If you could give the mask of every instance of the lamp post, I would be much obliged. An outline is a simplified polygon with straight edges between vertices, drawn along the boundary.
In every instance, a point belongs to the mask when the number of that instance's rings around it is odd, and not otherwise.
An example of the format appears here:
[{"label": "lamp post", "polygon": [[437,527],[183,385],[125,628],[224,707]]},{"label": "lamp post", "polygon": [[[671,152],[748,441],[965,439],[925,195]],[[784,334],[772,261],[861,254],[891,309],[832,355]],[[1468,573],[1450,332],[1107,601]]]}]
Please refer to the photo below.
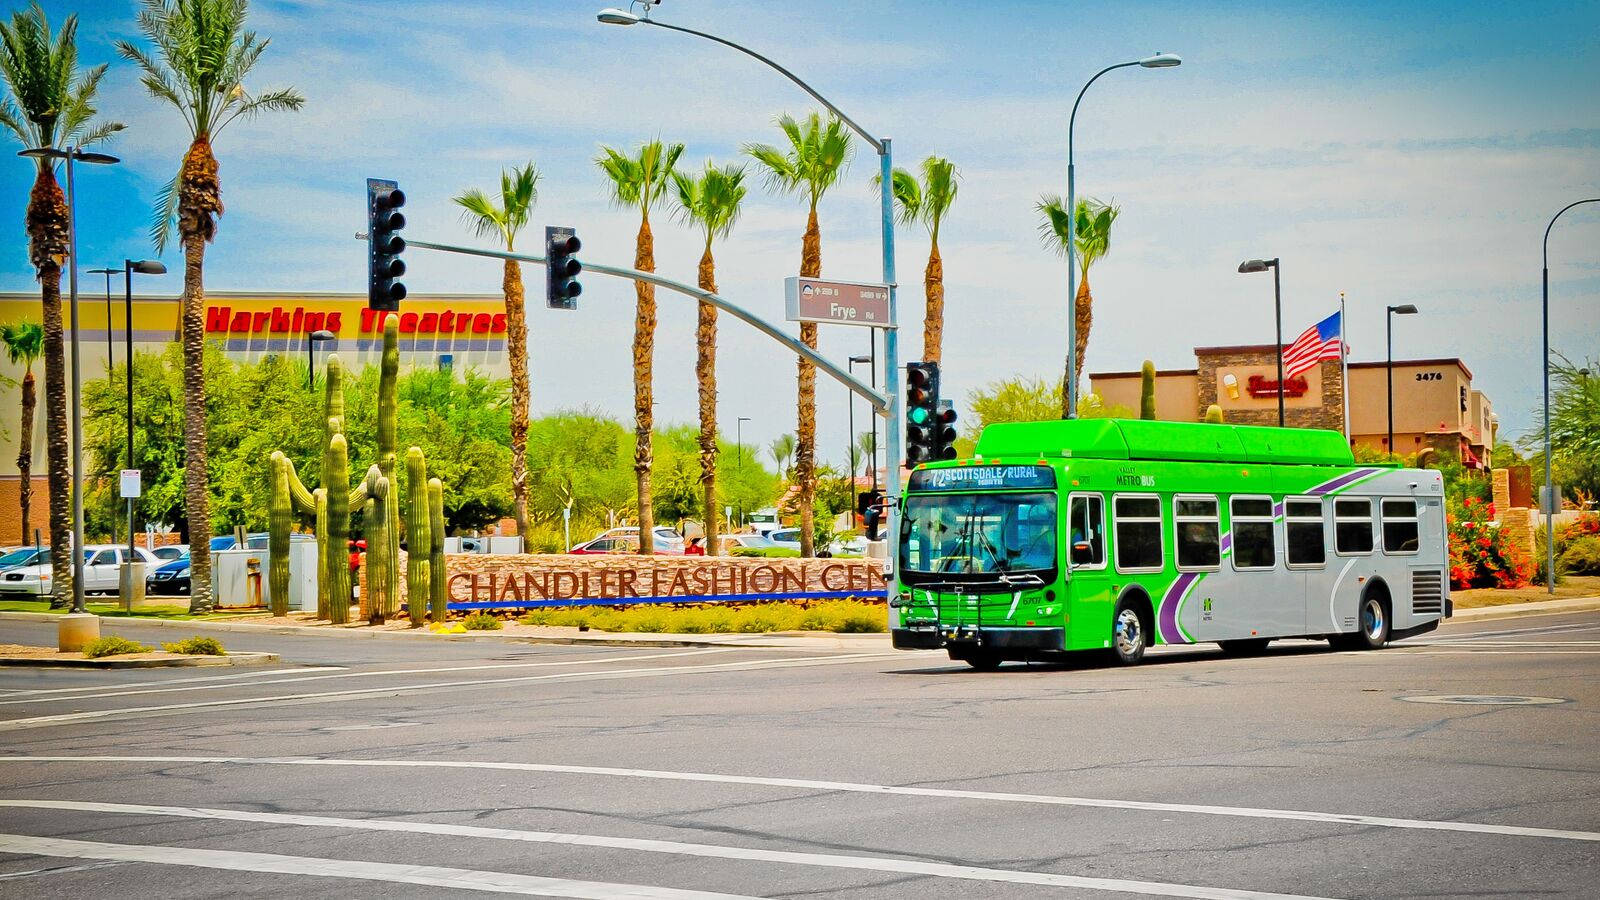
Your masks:
[{"label": "lamp post", "polygon": [[1554,510],[1556,499],[1555,486],[1552,482],[1552,447],[1550,413],[1550,386],[1549,365],[1550,351],[1549,328],[1549,294],[1548,239],[1555,222],[1567,211],[1579,205],[1590,203],[1600,203],[1600,197],[1576,201],[1567,205],[1552,217],[1544,233],[1542,249],[1542,313],[1543,355],[1541,359],[1541,366],[1543,381],[1543,397],[1545,492],[1543,500],[1545,514],[1547,555],[1547,593],[1554,595],[1555,543],[1553,525]]},{"label": "lamp post", "polygon": [[1386,369],[1387,391],[1387,446],[1390,459],[1395,459],[1394,444],[1394,428],[1392,331],[1394,315],[1413,315],[1418,313],[1418,308],[1411,304],[1386,306],[1386,336],[1387,352]]},{"label": "lamp post", "polygon": [[307,338],[308,362],[308,389],[314,389],[315,346],[318,341],[334,341],[337,337],[331,330],[319,329],[308,334]]},{"label": "lamp post", "polygon": [[[745,417],[741,416],[736,418],[736,441],[738,449],[738,472],[742,477],[745,458],[744,446],[742,440],[742,426],[744,422],[753,420],[749,417]],[[740,524],[742,527],[744,514],[743,506],[741,500],[740,507]]]},{"label": "lamp post", "polygon": [[[164,264],[157,260],[137,260],[125,259],[123,270],[125,281],[125,342],[126,364],[125,381],[127,461],[128,468],[136,468],[134,457],[133,398],[133,381],[132,292],[131,277],[134,273],[156,275],[166,274],[167,270]],[[128,497],[129,561],[131,565],[134,554],[134,499]]]},{"label": "lamp post", "polygon": [[1110,71],[1126,67],[1163,68],[1181,66],[1181,59],[1177,54],[1160,53],[1145,58],[1111,65],[1099,71],[1085,83],[1075,100],[1069,120],[1068,142],[1067,199],[1066,216],[1068,224],[1067,244],[1068,284],[1068,327],[1066,381],[1063,387],[1064,418],[1077,418],[1077,412],[1076,298],[1077,288],[1076,257],[1076,232],[1074,138],[1076,113],[1085,93],[1098,78]]},{"label": "lamp post", "polygon": [[[69,272],[71,343],[71,376],[73,397],[82,397],[78,291],[78,263],[73,161],[95,164],[114,164],[120,162],[119,157],[87,151],[78,146],[67,149],[43,147],[21,150],[17,155],[37,159],[65,159],[66,197],[68,209]],[[72,557],[73,579],[71,613],[85,614],[83,580],[84,515],[82,490],[83,478],[82,427],[81,403],[72,403],[71,423],[73,483],[72,494],[73,536]]]},{"label": "lamp post", "polygon": [[[692,35],[718,43],[750,56],[782,74],[828,110],[875,149],[880,158],[880,210],[882,253],[882,280],[888,291],[888,325],[885,329],[885,393],[889,399],[888,417],[895,422],[900,419],[902,400],[899,395],[899,357],[897,327],[898,323],[894,250],[894,226],[892,200],[892,152],[890,138],[872,135],[792,72],[767,57],[727,39],[696,30],[652,20],[646,16],[607,7],[596,14],[599,23],[626,26],[644,24]],[[891,496],[899,496],[901,434],[896,427],[886,429],[889,462],[886,488]],[[896,508],[891,506],[888,524],[890,560],[895,559],[898,530],[895,523]],[[898,625],[898,613],[891,609],[891,625]]]},{"label": "lamp post", "polygon": [[[854,426],[853,412],[854,408],[854,393],[847,391],[847,401],[849,413],[848,420],[849,439],[847,459],[851,465],[852,491],[854,491],[855,465],[858,450]],[[852,356],[848,358],[848,368],[852,376],[855,364],[869,364],[873,361],[870,355]],[[875,443],[874,445],[874,458],[875,456]]]},{"label": "lamp post", "polygon": [[86,274],[101,274],[105,276],[106,286],[105,292],[106,310],[107,371],[109,376],[112,369],[113,357],[113,343],[111,325],[112,300],[111,295],[111,275],[120,274],[122,270],[110,268],[97,268],[86,270]]},{"label": "lamp post", "polygon": [[1278,427],[1286,427],[1284,384],[1283,345],[1281,307],[1280,262],[1276,257],[1269,260],[1254,259],[1241,263],[1238,269],[1239,273],[1257,273],[1271,268],[1273,272],[1275,317],[1278,417]]}]

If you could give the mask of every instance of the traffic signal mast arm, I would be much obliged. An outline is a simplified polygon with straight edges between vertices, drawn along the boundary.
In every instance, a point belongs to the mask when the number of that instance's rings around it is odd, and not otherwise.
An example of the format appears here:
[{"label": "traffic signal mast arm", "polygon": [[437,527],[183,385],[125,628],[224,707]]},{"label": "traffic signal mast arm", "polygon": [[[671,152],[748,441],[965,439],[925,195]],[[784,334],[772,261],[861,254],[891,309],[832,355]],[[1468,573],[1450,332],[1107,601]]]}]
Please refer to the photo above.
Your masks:
[{"label": "traffic signal mast arm", "polygon": [[[614,276],[653,284],[710,304],[738,318],[782,344],[798,355],[807,358],[821,370],[870,403],[879,414],[888,417],[891,413],[889,396],[854,378],[848,372],[769,321],[719,295],[653,273],[627,268],[582,262],[582,271]],[[549,260],[542,256],[463,247],[413,240],[408,242],[408,247],[546,265]]]}]

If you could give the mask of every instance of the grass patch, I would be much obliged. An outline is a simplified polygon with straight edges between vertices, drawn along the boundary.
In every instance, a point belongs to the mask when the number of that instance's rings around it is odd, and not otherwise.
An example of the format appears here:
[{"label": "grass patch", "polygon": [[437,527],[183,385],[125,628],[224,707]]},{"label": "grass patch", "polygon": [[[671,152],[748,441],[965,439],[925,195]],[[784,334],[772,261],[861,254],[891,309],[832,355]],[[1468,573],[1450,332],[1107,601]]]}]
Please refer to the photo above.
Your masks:
[{"label": "grass patch", "polygon": [[822,631],[840,633],[881,633],[887,629],[884,606],[849,600],[833,600],[805,606],[786,603],[770,603],[737,607],[713,606],[675,608],[660,606],[645,606],[626,608],[598,607],[572,607],[536,609],[521,618],[522,625],[584,627],[610,632],[704,634],[727,633],[766,633],[782,631]]},{"label": "grass patch", "polygon": [[[239,616],[239,612],[216,613],[209,615],[191,615],[186,605],[139,606],[130,611],[124,611],[118,601],[105,602],[86,602],[86,611],[106,618],[151,618],[173,620],[196,620],[216,618],[229,618]],[[0,611],[60,614],[69,612],[69,608],[51,609],[48,600],[0,600]]]},{"label": "grass patch", "polygon": [[476,612],[466,617],[462,622],[463,627],[469,631],[480,631],[499,630],[503,628],[503,623],[498,617],[482,612]]},{"label": "grass patch", "polygon": [[224,656],[226,652],[221,642],[214,638],[196,635],[178,642],[168,642],[161,644],[164,650],[171,653],[186,655],[207,655]]},{"label": "grass patch", "polygon": [[83,649],[83,654],[86,658],[95,659],[118,655],[152,652],[155,649],[119,636],[109,635],[97,639],[86,644]]}]

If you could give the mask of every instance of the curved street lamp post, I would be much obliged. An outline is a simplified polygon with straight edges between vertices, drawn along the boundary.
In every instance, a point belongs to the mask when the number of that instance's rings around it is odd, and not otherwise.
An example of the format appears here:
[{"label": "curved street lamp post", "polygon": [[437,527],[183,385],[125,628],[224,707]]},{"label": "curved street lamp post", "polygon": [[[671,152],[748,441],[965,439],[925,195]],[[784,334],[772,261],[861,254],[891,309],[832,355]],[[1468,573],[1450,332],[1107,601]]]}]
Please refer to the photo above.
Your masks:
[{"label": "curved street lamp post", "polygon": [[1561,209],[1550,221],[1544,233],[1542,255],[1542,312],[1543,356],[1541,362],[1543,382],[1544,452],[1545,484],[1541,504],[1544,508],[1546,524],[1547,564],[1546,578],[1548,594],[1554,595],[1555,555],[1555,537],[1553,529],[1554,510],[1556,503],[1555,487],[1552,482],[1552,445],[1550,415],[1550,368],[1548,239],[1555,222],[1570,209],[1583,204],[1600,202],[1600,198],[1589,198],[1571,203]]}]

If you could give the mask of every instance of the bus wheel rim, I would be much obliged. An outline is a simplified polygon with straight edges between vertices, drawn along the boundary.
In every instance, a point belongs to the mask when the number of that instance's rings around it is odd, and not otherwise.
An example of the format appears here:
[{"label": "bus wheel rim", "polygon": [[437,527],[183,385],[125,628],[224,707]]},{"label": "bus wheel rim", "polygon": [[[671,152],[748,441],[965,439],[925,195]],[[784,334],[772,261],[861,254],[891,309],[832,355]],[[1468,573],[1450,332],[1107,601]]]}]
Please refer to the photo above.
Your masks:
[{"label": "bus wheel rim", "polygon": [[1382,606],[1375,600],[1369,599],[1366,604],[1363,618],[1367,633],[1370,637],[1375,638],[1380,635],[1384,624]]},{"label": "bus wheel rim", "polygon": [[1118,617],[1115,629],[1115,638],[1118,649],[1125,654],[1130,654],[1137,651],[1142,645],[1143,640],[1141,626],[1138,616],[1133,610],[1123,610]]}]

